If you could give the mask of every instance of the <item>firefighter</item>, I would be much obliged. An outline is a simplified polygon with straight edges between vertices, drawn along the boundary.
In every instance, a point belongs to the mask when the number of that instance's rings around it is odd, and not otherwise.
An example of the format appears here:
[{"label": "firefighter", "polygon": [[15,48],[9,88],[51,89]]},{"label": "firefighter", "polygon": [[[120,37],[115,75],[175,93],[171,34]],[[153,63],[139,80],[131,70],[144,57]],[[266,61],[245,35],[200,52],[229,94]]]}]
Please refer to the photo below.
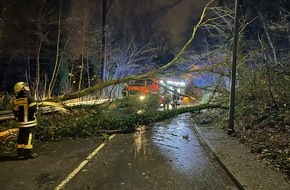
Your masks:
[{"label": "firefighter", "polygon": [[178,93],[177,95],[177,90],[175,89],[173,94],[172,97],[173,101],[172,104],[173,102],[172,106],[173,108],[177,108],[179,97]]},{"label": "firefighter", "polygon": [[169,110],[169,106],[171,101],[172,101],[171,93],[166,90],[164,96],[163,105],[164,103],[164,109]]},{"label": "firefighter", "polygon": [[16,95],[16,97],[13,101],[13,113],[17,122],[17,124],[19,129],[17,143],[17,159],[21,160],[26,159],[36,158],[38,155],[37,153],[33,153],[33,141],[35,130],[36,125],[37,127],[37,120],[35,116],[35,115],[37,111],[37,105],[34,99],[30,94],[30,90],[28,84],[24,82],[17,82],[14,87],[14,91]]},{"label": "firefighter", "polygon": [[126,84],[125,84],[122,90],[122,96],[124,97],[129,95],[128,89],[128,85]]}]

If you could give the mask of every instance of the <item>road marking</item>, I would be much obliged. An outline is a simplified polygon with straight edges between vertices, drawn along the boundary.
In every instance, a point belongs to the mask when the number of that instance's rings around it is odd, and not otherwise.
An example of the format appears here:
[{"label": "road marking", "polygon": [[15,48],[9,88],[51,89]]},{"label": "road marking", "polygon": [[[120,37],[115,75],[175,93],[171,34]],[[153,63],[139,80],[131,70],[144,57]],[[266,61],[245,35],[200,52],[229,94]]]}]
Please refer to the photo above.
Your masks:
[{"label": "road marking", "polygon": [[[107,142],[104,142],[91,153],[88,156],[84,161],[80,163],[78,167],[74,169],[74,171],[69,174],[66,178],[67,179],[65,179],[53,190],[60,190],[76,175],[90,160],[91,159],[105,146]],[[115,134],[114,134],[110,136],[109,139],[110,140],[117,135]]]}]

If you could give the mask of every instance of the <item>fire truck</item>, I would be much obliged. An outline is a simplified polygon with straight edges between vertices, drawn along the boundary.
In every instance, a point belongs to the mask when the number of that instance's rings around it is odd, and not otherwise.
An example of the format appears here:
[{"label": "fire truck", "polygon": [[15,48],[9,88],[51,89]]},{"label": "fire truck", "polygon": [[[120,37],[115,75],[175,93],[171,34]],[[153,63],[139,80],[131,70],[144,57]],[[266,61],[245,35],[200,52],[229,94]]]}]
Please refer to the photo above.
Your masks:
[{"label": "fire truck", "polygon": [[159,96],[160,92],[160,84],[158,79],[151,79],[149,80],[133,80],[128,82],[127,87],[127,91],[128,95],[135,95],[139,94],[143,95],[151,93],[157,93]]},{"label": "fire truck", "polygon": [[[185,84],[184,82],[176,82],[168,80],[164,81],[164,80],[155,79],[151,79],[149,80],[135,80],[128,82],[126,87],[127,95],[137,95],[137,94],[141,95],[145,95],[151,93],[156,93],[160,98],[160,104],[163,104],[163,97],[166,91],[168,88],[170,92],[173,97],[174,92],[176,92],[179,94],[184,94]],[[182,103],[183,97],[181,96],[177,96],[179,97],[178,104]]]}]

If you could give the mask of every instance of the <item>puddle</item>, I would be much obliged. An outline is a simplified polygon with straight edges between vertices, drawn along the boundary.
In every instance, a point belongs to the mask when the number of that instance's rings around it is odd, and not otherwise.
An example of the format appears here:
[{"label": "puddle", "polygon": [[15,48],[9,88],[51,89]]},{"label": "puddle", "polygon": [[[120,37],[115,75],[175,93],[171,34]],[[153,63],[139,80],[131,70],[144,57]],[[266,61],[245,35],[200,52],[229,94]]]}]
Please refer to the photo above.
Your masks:
[{"label": "puddle", "polygon": [[134,134],[134,140],[135,144],[134,142],[135,150],[135,158],[138,156],[136,155],[143,154],[146,159],[147,152],[146,154],[146,152],[148,144],[147,141],[146,132],[145,134],[146,130],[146,126],[140,126],[140,128],[139,126]]},{"label": "puddle", "polygon": [[168,158],[174,169],[181,172],[190,173],[195,170],[199,170],[207,165],[208,161],[207,157],[204,152],[193,132],[192,126],[193,122],[189,114],[183,114],[173,119],[158,123],[153,126],[151,138],[153,145],[159,147],[160,152],[166,157]]},{"label": "puddle", "polygon": [[187,113],[165,121],[157,123],[150,127],[141,126],[137,130],[134,135],[134,141],[135,157],[144,161],[159,159],[160,157],[157,158],[153,155],[162,155],[163,161],[168,162],[171,166],[173,170],[181,174],[186,177],[191,177],[195,176],[197,178],[210,175],[211,176],[215,176],[215,170],[213,165],[205,150],[195,135],[193,130],[194,122],[191,115]]}]

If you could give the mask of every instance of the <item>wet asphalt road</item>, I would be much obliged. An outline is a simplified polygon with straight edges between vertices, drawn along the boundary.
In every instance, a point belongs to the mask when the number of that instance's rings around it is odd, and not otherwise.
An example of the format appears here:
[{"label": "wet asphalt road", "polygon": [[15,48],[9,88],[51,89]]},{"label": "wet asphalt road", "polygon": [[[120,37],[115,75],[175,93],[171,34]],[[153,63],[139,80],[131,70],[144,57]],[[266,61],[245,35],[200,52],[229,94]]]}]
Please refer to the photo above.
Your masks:
[{"label": "wet asphalt road", "polygon": [[140,127],[136,133],[132,134],[118,134],[113,138],[77,173],[59,189],[72,190],[90,189],[95,190],[157,190],[186,190],[190,189],[203,190],[216,190],[237,189],[235,185],[212,156],[207,147],[198,138],[194,131],[194,122],[189,114],[183,114],[173,119],[158,123],[150,127]]},{"label": "wet asphalt road", "polygon": [[[112,190],[183,190],[193,189],[200,190],[224,190],[228,189],[232,190],[237,189],[233,183],[221,167],[212,156],[211,153],[195,133],[193,120],[189,114],[184,114],[175,118],[162,122],[156,124],[150,127],[140,127],[136,133],[132,134],[117,134],[109,142],[104,144],[99,137],[84,139],[75,139],[67,141],[39,143],[35,144],[35,151],[41,155],[37,158],[31,160],[17,161],[15,152],[0,152],[0,190],[55,190],[59,189],[70,190],[82,189],[103,190],[109,189]],[[72,174],[79,167],[78,171]]]}]

